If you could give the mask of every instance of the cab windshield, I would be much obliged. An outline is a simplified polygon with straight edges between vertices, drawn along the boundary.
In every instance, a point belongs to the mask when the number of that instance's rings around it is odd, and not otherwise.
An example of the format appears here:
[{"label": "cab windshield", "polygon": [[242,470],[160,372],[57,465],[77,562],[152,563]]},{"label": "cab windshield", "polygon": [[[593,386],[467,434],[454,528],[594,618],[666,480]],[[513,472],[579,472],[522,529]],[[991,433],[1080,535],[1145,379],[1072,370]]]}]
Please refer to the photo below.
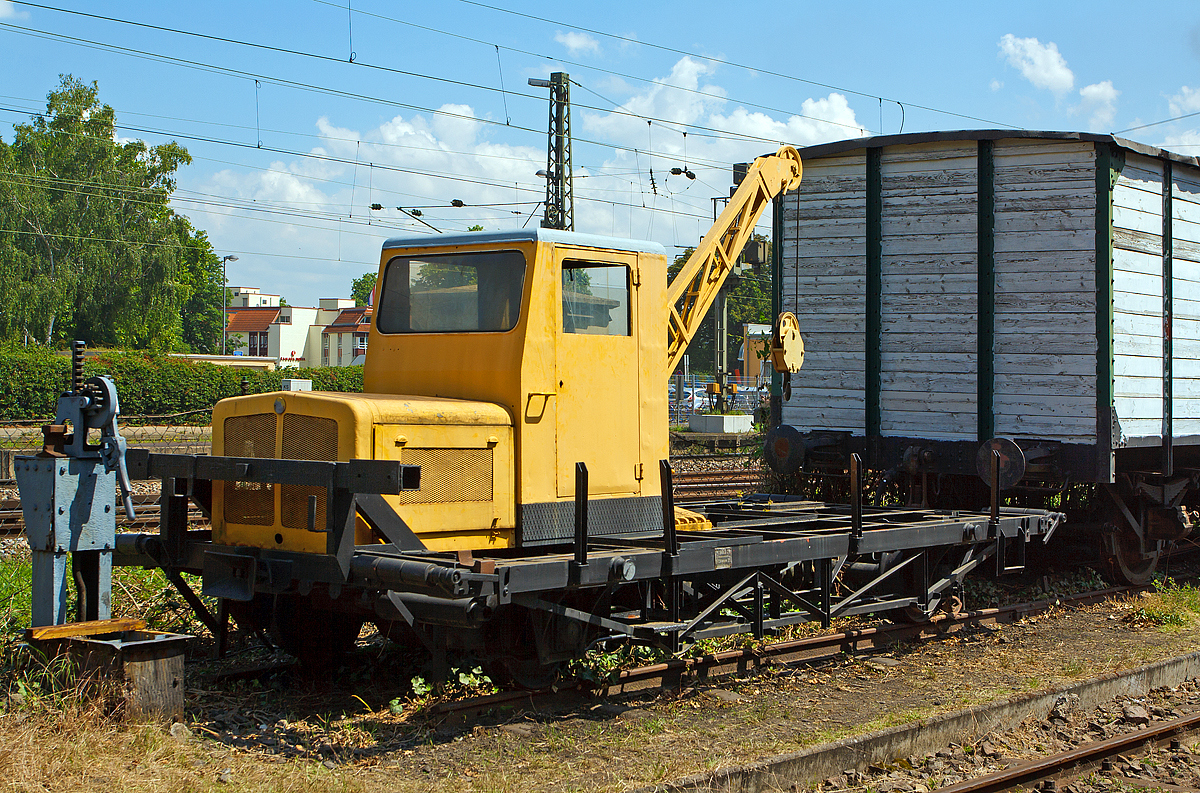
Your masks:
[{"label": "cab windshield", "polygon": [[500,332],[511,330],[518,321],[526,266],[523,254],[518,251],[490,251],[483,252],[395,257],[388,262],[380,294],[376,324],[381,333]]}]

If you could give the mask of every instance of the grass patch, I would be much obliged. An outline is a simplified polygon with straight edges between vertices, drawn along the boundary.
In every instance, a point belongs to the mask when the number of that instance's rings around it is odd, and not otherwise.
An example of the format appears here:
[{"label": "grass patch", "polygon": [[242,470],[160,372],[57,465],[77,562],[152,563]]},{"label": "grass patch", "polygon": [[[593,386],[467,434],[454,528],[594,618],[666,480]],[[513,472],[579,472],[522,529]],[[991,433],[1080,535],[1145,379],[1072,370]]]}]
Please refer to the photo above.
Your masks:
[{"label": "grass patch", "polygon": [[1131,601],[1132,611],[1123,618],[1128,623],[1138,626],[1155,626],[1165,630],[1178,630],[1193,624],[1200,615],[1200,589],[1190,584],[1180,584],[1168,577],[1155,580],[1154,591],[1143,593]]},{"label": "grass patch", "polygon": [[1064,673],[1067,677],[1074,678],[1082,676],[1088,670],[1084,663],[1076,659],[1070,659],[1064,665]]},{"label": "grass patch", "polygon": [[[73,667],[62,658],[47,658],[25,645],[24,632],[31,624],[32,558],[29,552],[13,554],[0,559],[0,698],[7,697],[6,707],[31,713],[78,715],[103,707],[106,696],[97,696],[95,681],[79,679]],[[137,568],[114,568],[112,614],[142,618],[150,629],[195,634],[206,630],[160,571]],[[75,606],[73,594],[68,605],[73,619]],[[72,569],[68,558],[66,576],[71,579]]]}]

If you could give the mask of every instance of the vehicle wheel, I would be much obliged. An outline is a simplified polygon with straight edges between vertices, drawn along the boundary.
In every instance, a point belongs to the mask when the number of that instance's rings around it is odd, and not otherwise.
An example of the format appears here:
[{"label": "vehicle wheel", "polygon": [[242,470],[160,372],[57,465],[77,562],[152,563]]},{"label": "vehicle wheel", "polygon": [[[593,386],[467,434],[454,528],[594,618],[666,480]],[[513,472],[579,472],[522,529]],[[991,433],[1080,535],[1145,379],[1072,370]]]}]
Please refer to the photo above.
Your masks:
[{"label": "vehicle wheel", "polygon": [[1111,577],[1117,582],[1137,586],[1144,585],[1151,580],[1156,569],[1160,554],[1157,550],[1146,558],[1142,558],[1138,537],[1132,529],[1122,526],[1113,533],[1111,546],[1114,552],[1110,560]]},{"label": "vehicle wheel", "polygon": [[331,670],[354,646],[365,620],[361,617],[327,610],[316,609],[307,599],[296,596],[279,596],[276,600],[270,636],[282,649],[297,658],[303,668],[310,673]]}]

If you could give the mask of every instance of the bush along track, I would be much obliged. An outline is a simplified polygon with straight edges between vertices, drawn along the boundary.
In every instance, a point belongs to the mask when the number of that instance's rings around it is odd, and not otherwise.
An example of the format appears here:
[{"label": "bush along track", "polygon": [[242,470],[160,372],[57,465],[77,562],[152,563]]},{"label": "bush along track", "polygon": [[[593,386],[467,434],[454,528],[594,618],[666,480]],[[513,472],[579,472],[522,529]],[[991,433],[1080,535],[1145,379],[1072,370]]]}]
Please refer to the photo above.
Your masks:
[{"label": "bush along track", "polygon": [[[242,394],[242,378],[247,380],[247,393],[262,393],[281,389],[281,379],[296,377],[313,380],[313,390],[348,392],[362,392],[362,366],[261,371],[147,353],[111,351],[87,356],[83,376],[110,375],[116,382],[123,414],[159,416],[210,408],[222,399]],[[6,387],[0,390],[0,421],[35,420],[53,417],[58,397],[69,382],[70,357],[41,349],[0,351],[0,380]],[[200,418],[207,424],[208,416]]]}]

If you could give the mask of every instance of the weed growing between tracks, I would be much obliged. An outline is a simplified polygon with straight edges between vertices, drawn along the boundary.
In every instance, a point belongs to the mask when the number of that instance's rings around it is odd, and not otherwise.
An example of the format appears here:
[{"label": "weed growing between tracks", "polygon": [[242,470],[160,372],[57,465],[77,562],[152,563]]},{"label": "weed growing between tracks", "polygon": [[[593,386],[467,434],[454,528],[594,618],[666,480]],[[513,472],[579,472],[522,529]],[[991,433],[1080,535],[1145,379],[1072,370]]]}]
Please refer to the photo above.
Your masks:
[{"label": "weed growing between tracks", "polygon": [[1200,589],[1191,584],[1180,584],[1170,577],[1158,577],[1154,583],[1154,591],[1141,593],[1128,599],[1127,603],[1132,612],[1124,617],[1124,621],[1136,626],[1151,625],[1167,630],[1176,631],[1193,624],[1200,615]]}]

